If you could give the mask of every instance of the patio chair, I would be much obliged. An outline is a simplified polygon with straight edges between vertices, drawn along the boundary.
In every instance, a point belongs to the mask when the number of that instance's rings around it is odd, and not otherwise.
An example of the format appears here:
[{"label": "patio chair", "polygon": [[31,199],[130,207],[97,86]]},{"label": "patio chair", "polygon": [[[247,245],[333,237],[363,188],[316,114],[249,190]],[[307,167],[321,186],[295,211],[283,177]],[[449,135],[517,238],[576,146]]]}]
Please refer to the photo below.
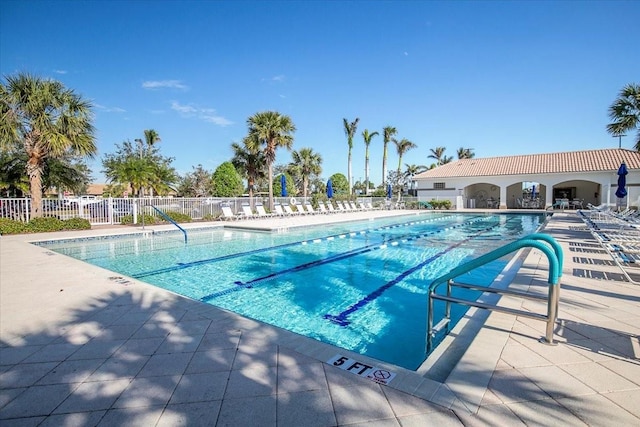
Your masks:
[{"label": "patio chair", "polygon": [[315,211],[311,203],[310,202],[306,202],[304,206],[305,207],[308,214],[316,214],[320,212]]},{"label": "patio chair", "polygon": [[322,201],[318,201],[317,203],[318,205],[319,213],[324,214],[328,214],[329,212]]},{"label": "patio chair", "polygon": [[283,207],[285,214],[290,215],[299,215],[299,212],[295,211],[293,211],[290,205],[284,205]]},{"label": "patio chair", "polygon": [[255,216],[254,212],[251,209],[251,208],[249,204],[242,204],[242,208],[243,214],[245,218],[251,218]]},{"label": "patio chair", "polygon": [[239,219],[239,216],[235,215],[232,211],[230,205],[224,204],[226,205],[221,205],[222,215],[223,213],[222,219],[225,220],[235,220]]},{"label": "patio chair", "polygon": [[333,205],[331,201],[327,201],[326,204],[327,209],[329,213],[335,213],[336,211],[336,210]]},{"label": "patio chair", "polygon": [[283,216],[288,215],[288,213],[284,211],[282,205],[278,203],[274,204],[275,215],[279,216]]},{"label": "patio chair", "polygon": [[295,212],[301,215],[305,215],[308,213],[305,209],[303,205],[300,203],[296,203],[294,206],[296,210]]},{"label": "patio chair", "polygon": [[265,210],[263,205],[261,204],[257,204],[256,207],[257,216],[263,218],[267,218],[272,216],[275,214],[267,213]]}]

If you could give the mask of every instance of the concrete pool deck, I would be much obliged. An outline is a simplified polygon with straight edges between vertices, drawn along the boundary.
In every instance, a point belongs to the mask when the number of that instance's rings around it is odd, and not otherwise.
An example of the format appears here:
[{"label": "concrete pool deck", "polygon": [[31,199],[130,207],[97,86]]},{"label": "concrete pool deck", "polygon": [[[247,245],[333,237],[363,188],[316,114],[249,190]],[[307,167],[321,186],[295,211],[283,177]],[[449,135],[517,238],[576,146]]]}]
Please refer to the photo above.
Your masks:
[{"label": "concrete pool deck", "polygon": [[[377,425],[381,426],[570,425],[640,425],[640,286],[626,282],[608,253],[595,241],[574,212],[555,213],[544,230],[558,240],[565,254],[556,337],[559,345],[551,346],[537,342],[544,333],[544,322],[493,312],[470,310],[465,324],[453,330],[454,340],[427,361],[418,373],[398,368],[215,308],[28,243],[32,241],[133,232],[131,227],[85,231],[0,237],[0,422],[3,426],[120,425],[171,426],[296,426]],[[531,250],[519,257],[507,279],[513,288],[537,293],[546,291],[547,260],[539,250]],[[400,211],[378,211],[225,222],[225,226],[290,226],[404,213]],[[389,385],[381,385],[325,363],[338,353],[398,374]],[[544,304],[503,297],[500,304],[544,313]]]}]

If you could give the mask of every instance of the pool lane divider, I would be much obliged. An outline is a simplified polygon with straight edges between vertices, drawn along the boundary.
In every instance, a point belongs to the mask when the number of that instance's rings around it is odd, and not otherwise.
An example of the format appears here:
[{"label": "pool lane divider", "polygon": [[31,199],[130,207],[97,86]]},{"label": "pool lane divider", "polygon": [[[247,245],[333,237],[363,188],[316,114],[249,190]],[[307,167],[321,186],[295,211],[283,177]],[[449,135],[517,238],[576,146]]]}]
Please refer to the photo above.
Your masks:
[{"label": "pool lane divider", "polygon": [[452,214],[440,217],[400,223],[383,226],[369,230],[363,230],[359,232],[341,233],[320,238],[292,242],[269,247],[265,248],[261,248],[243,252],[225,255],[218,257],[183,263],[178,263],[173,266],[132,275],[130,276],[137,279],[151,276],[168,273],[179,270],[198,266],[261,253],[301,245],[306,245],[310,243],[319,243],[323,241],[331,241],[337,238],[353,237],[358,235],[391,229],[404,227],[452,218]]},{"label": "pool lane divider", "polygon": [[261,282],[268,281],[280,276],[331,263],[367,253],[375,250],[386,249],[388,245],[397,246],[401,243],[405,243],[431,236],[435,234],[469,225],[479,221],[486,220],[494,216],[483,216],[461,223],[420,234],[414,235],[409,234],[400,239],[394,238],[383,240],[383,242],[368,245],[321,259],[312,261],[289,268],[271,273],[245,282],[239,281],[234,281],[236,287],[223,290],[201,297],[200,301],[206,302],[221,296],[244,289],[250,289],[255,285]]},{"label": "pool lane divider", "polygon": [[455,244],[450,246],[409,269],[403,272],[392,280],[388,282],[371,293],[364,298],[352,305],[338,315],[326,314],[322,317],[340,326],[345,327],[351,323],[347,318],[349,315],[357,311],[372,302],[383,294],[387,290],[403,280],[408,276],[456,248],[471,240],[496,228],[501,224],[496,224],[481,230],[477,233]]}]

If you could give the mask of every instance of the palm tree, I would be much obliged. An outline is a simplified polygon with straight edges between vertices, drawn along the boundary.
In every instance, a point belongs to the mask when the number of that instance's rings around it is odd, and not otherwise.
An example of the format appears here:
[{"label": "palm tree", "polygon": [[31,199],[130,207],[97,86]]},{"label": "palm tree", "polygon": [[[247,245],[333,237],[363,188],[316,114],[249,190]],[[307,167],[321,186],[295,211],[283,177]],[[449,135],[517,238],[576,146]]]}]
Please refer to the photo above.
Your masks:
[{"label": "palm tree", "polygon": [[399,159],[397,171],[399,173],[401,173],[402,158],[404,154],[409,150],[417,147],[417,145],[405,138],[399,141],[394,139],[393,142],[395,143]]},{"label": "palm tree", "polygon": [[[413,177],[418,174],[429,169],[426,165],[405,164],[405,170],[404,175],[407,179],[410,190],[413,192],[414,188],[413,189],[414,183]],[[412,195],[416,195],[412,193]]]},{"label": "palm tree", "polygon": [[153,129],[149,129],[144,131],[145,140],[147,147],[153,147],[154,144],[161,141],[161,139],[158,133],[158,132]]},{"label": "palm tree", "polygon": [[362,134],[366,148],[365,153],[365,195],[368,194],[369,186],[369,148],[372,138],[380,134],[376,130],[375,132],[369,133],[368,129],[365,129]]},{"label": "palm tree", "polygon": [[246,140],[250,145],[249,149],[258,151],[261,147],[268,167],[269,193],[269,203],[270,209],[274,209],[272,184],[273,180],[273,166],[276,156],[276,151],[278,147],[284,147],[290,150],[293,143],[293,134],[296,129],[290,117],[286,116],[274,111],[266,111],[255,114],[247,119],[247,123],[249,130]]},{"label": "palm tree", "polygon": [[299,152],[295,151],[292,152],[293,163],[294,163],[303,179],[303,197],[306,199],[309,180],[310,176],[321,174],[322,170],[321,166],[322,158],[320,154],[313,152],[313,149],[309,148],[302,148]]},{"label": "palm tree", "polygon": [[383,128],[383,153],[382,172],[383,188],[386,188],[387,170],[387,153],[388,143],[392,141],[397,132],[396,128],[391,126],[387,126]]},{"label": "palm tree", "polygon": [[19,144],[28,157],[26,169],[29,180],[32,200],[31,209],[31,217],[42,217],[42,174],[47,158],[57,158],[70,153],[84,157],[93,157],[97,151],[92,120],[92,105],[61,83],[53,80],[46,80],[27,74],[6,77],[6,84],[0,84],[0,146],[4,149]]},{"label": "palm tree", "polygon": [[632,83],[625,86],[620,92],[619,96],[609,108],[609,115],[613,122],[607,125],[607,131],[615,136],[622,136],[627,131],[636,129],[637,133],[634,149],[640,152],[640,84],[634,84]]},{"label": "palm tree", "polygon": [[355,135],[359,121],[359,118],[356,118],[353,122],[349,123],[347,119],[343,118],[344,131],[347,138],[349,150],[348,151],[348,187],[349,193],[351,196],[352,170],[352,158],[353,138]]},{"label": "palm tree", "polygon": [[237,143],[232,143],[232,149],[234,153],[234,156],[231,161],[233,165],[247,181],[248,189],[249,191],[250,203],[253,203],[254,188],[257,180],[264,178],[265,174],[264,172],[266,164],[263,151],[250,148],[252,147],[256,147],[257,144],[253,144],[244,137],[242,146]]},{"label": "palm tree", "polygon": [[475,157],[475,152],[474,154],[473,149],[469,148],[460,147],[457,151],[457,155],[458,159],[470,159]]},{"label": "palm tree", "polygon": [[431,153],[433,153],[428,156],[428,158],[432,158],[436,160],[436,166],[439,166],[443,164],[443,159],[444,153],[446,149],[445,147],[437,147],[434,149],[430,149]]}]

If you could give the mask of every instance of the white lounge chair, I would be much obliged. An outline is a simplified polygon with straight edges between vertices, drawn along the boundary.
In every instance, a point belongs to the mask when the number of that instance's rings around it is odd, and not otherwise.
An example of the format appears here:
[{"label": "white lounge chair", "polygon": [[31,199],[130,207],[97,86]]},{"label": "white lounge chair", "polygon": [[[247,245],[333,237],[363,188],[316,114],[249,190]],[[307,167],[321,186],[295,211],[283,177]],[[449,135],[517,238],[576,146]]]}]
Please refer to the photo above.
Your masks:
[{"label": "white lounge chair", "polygon": [[322,201],[317,201],[318,205],[319,213],[324,214],[328,214],[329,212]]},{"label": "white lounge chair", "polygon": [[301,215],[305,215],[308,213],[305,209],[303,205],[300,203],[296,203],[294,206],[296,210],[295,212]]},{"label": "white lounge chair", "polygon": [[229,205],[221,205],[222,215],[223,213],[222,219],[225,220],[235,220],[239,219],[239,217],[233,213]]},{"label": "white lounge chair", "polygon": [[242,207],[243,214],[245,218],[251,218],[255,216],[254,212],[251,209],[250,205],[248,204],[243,204]]},{"label": "white lounge chair", "polygon": [[281,206],[278,202],[277,204],[274,204],[274,206],[275,214],[278,216],[284,216],[288,214],[283,210],[282,204]]},{"label": "white lounge chair", "polygon": [[256,206],[257,216],[267,218],[272,216],[274,215],[266,212],[263,205],[261,204],[257,204]]},{"label": "white lounge chair", "polygon": [[291,207],[290,205],[284,205],[283,207],[285,214],[290,215],[299,215],[299,212],[294,212]]},{"label": "white lounge chair", "polygon": [[335,213],[336,211],[336,210],[333,205],[331,201],[328,200],[326,203],[326,206],[329,213]]},{"label": "white lounge chair", "polygon": [[308,214],[316,214],[320,212],[315,211],[311,203],[310,202],[306,202],[305,205],[304,205]]}]

